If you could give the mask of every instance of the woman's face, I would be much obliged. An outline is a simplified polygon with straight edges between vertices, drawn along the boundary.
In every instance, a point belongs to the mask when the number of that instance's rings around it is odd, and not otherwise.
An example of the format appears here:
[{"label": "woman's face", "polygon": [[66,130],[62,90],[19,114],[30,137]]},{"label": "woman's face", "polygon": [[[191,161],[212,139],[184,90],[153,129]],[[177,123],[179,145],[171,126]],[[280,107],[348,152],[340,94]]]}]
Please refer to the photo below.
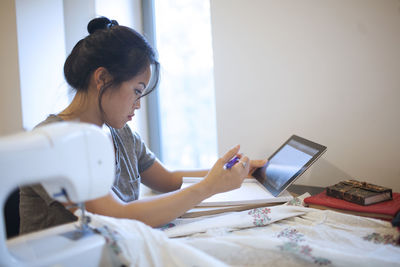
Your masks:
[{"label": "woman's face", "polygon": [[132,120],[132,118],[135,114],[135,110],[140,109],[140,101],[139,97],[142,95],[148,84],[151,76],[151,70],[149,65],[145,71],[130,80],[124,82],[117,88],[111,88],[104,93],[102,100],[102,105],[105,115],[107,122],[111,127],[118,129],[122,128],[128,121]]}]

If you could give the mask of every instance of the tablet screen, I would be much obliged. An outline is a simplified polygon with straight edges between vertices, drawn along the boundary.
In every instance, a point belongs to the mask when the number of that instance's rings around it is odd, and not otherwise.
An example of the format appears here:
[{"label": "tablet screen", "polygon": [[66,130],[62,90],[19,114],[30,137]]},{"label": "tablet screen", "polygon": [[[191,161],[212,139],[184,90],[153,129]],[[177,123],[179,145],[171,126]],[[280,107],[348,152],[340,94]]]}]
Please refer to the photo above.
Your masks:
[{"label": "tablet screen", "polygon": [[301,175],[312,163],[316,161],[326,149],[326,147],[315,143],[295,135],[293,135],[269,158],[268,163],[264,167],[257,169],[255,173],[253,174],[257,180],[267,188],[274,196],[278,196],[283,191]]}]

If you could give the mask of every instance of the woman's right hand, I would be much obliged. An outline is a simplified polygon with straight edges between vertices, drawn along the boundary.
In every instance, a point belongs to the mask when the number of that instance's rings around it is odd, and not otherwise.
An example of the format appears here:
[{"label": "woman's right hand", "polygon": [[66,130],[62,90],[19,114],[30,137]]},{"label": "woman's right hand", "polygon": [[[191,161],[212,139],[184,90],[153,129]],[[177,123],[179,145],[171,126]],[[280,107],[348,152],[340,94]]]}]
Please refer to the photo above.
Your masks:
[{"label": "woman's right hand", "polygon": [[238,162],[229,169],[224,168],[225,164],[238,154],[240,146],[238,145],[228,151],[223,157],[219,158],[204,179],[203,182],[207,187],[210,195],[228,191],[239,188],[245,178],[249,172],[250,162],[248,157],[242,155],[239,162]]}]

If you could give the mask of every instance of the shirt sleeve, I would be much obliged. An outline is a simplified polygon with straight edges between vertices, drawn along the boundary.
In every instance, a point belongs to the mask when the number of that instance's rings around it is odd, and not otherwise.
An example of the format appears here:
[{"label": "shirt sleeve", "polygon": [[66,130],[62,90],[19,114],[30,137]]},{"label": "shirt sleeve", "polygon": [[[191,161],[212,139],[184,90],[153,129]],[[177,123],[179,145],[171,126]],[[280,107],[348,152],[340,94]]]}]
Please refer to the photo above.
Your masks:
[{"label": "shirt sleeve", "polygon": [[137,133],[133,134],[136,143],[135,150],[136,148],[136,152],[138,159],[138,167],[139,173],[141,173],[146,170],[154,163],[155,159],[156,158],[154,154],[146,145]]},{"label": "shirt sleeve", "polygon": [[131,136],[133,140],[135,153],[137,158],[138,169],[139,173],[141,173],[149,168],[154,163],[156,158],[154,154],[146,145],[138,133],[132,131],[128,125],[124,126],[124,130],[128,132],[129,136]]}]

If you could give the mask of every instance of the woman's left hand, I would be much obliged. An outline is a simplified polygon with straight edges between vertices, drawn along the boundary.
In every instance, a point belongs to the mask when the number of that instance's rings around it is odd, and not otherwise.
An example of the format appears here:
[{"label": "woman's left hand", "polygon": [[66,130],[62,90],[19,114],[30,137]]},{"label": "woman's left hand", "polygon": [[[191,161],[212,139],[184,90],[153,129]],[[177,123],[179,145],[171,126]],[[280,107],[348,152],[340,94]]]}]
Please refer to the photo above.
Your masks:
[{"label": "woman's left hand", "polygon": [[[267,159],[262,159],[264,160],[250,160],[249,171],[248,175],[246,176],[249,178],[255,178],[252,175],[256,169],[264,166],[268,161]],[[240,159],[242,156],[242,154],[238,154],[235,156],[238,156]]]},{"label": "woman's left hand", "polygon": [[250,160],[250,166],[249,170],[248,177],[253,177],[252,175],[256,169],[262,167],[266,164],[268,160],[266,159],[262,160]]}]

